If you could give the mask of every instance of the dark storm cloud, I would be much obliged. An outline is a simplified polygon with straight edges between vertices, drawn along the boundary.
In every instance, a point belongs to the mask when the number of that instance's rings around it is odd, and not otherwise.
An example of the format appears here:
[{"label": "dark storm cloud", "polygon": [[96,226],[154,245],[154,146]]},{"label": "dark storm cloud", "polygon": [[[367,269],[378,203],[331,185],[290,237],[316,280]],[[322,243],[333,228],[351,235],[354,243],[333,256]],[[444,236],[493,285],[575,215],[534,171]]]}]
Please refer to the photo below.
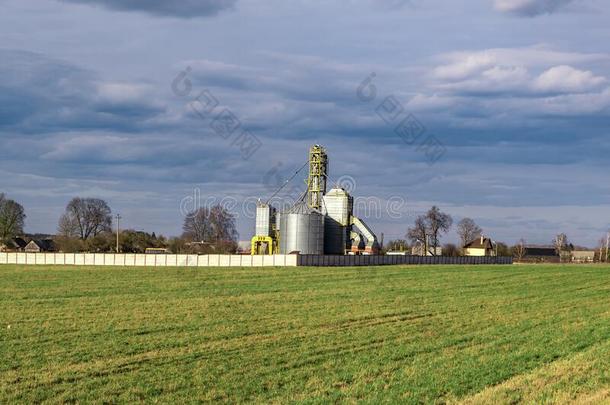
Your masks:
[{"label": "dark storm cloud", "polygon": [[[19,0],[7,0],[0,19],[0,46],[38,52],[0,51],[0,186],[27,207],[29,231],[54,231],[66,202],[77,194],[103,197],[126,218],[127,226],[170,234],[181,232],[180,200],[199,187],[203,196],[265,197],[273,193],[264,182],[267,172],[278,166],[285,180],[305,161],[308,147],[315,142],[327,146],[331,157],[331,176],[351,175],[357,182],[356,196],[405,197],[409,216],[436,204],[456,217],[471,216],[485,224],[490,235],[512,242],[520,237],[549,239],[555,223],[573,239],[598,237],[582,230],[605,226],[598,219],[607,217],[609,193],[604,176],[608,169],[610,109],[609,63],[602,39],[608,28],[605,13],[562,14],[552,20],[507,18],[491,8],[492,0],[468,2],[416,1],[387,0],[384,5],[372,0],[313,2],[242,2],[231,12],[203,21],[172,18],[142,18],[149,15],[187,18],[211,15],[234,6],[236,2],[73,1],[102,8],[140,13],[107,13],[91,7],[43,2],[33,7]],[[231,142],[213,133],[208,123],[187,107],[190,100],[206,88],[263,142],[260,151],[245,162]],[[378,104],[391,94],[448,148],[444,158],[431,167],[415,145],[406,145],[377,113]],[[505,0],[497,3],[502,11],[529,15],[559,11],[559,3]],[[402,236],[413,218],[372,220],[370,224],[377,232]],[[171,80],[189,65],[193,93],[184,98],[171,93]],[[377,99],[366,104],[356,97],[356,88],[374,71]],[[238,220],[243,239],[250,237],[252,221]],[[293,181],[303,187],[302,177]]]},{"label": "dark storm cloud", "polygon": [[0,99],[4,107],[0,112],[0,130],[37,134],[48,132],[79,129],[114,128],[118,130],[135,131],[142,127],[146,121],[163,113],[165,108],[154,96],[145,85],[129,83],[108,82],[101,79],[94,73],[71,64],[35,53],[9,50],[0,50]]},{"label": "dark storm cloud", "polygon": [[163,0],[61,0],[68,2],[91,5],[98,5],[111,10],[134,12],[144,12],[152,15],[164,17],[192,18],[209,16],[213,16],[223,11],[231,9],[235,6],[238,0],[175,0],[171,1]]}]

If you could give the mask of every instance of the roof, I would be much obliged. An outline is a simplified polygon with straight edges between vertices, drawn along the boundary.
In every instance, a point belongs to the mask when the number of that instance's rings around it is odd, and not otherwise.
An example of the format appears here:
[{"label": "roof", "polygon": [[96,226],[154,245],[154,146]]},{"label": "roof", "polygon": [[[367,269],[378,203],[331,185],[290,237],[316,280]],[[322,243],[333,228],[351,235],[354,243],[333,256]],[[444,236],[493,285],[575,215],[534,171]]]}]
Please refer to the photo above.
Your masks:
[{"label": "roof", "polygon": [[27,245],[34,244],[38,246],[42,251],[49,251],[54,250],[55,246],[53,240],[47,239],[44,239],[40,240],[34,240],[30,241]]},{"label": "roof", "polygon": [[295,204],[290,208],[287,210],[282,213],[284,214],[321,214],[319,211],[309,207],[304,201],[300,201]]},{"label": "roof", "polygon": [[9,248],[16,249],[23,249],[27,244],[27,242],[23,239],[19,237],[15,237],[17,238],[12,238],[6,241],[5,245]]},{"label": "roof", "polygon": [[555,257],[559,256],[557,253],[556,249],[551,247],[526,247],[525,254],[525,256],[542,256]]},{"label": "roof", "polygon": [[345,196],[350,194],[344,189],[345,188],[339,186],[336,186],[332,188],[324,195],[327,196]]},{"label": "roof", "polygon": [[470,248],[489,249],[493,249],[493,244],[491,240],[492,239],[479,237],[463,246],[465,247],[463,248]]}]

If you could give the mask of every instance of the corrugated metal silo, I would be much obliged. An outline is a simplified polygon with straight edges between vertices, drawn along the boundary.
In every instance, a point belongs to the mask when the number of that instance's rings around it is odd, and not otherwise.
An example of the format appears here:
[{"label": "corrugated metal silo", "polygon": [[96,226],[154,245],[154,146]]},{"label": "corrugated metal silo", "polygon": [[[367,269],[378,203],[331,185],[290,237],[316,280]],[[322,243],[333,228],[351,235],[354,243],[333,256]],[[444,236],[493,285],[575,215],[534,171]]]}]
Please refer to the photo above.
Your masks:
[{"label": "corrugated metal silo", "polygon": [[313,254],[320,255],[324,253],[324,215],[318,211],[310,208],[303,202],[296,204],[288,210],[281,213],[280,220],[280,253],[287,254],[297,251],[301,254]]},{"label": "corrugated metal silo", "polygon": [[323,213],[326,215],[325,224],[324,248],[325,254],[344,254],[346,248],[348,237],[347,235],[349,223],[353,210],[353,198],[342,188],[337,187],[330,190],[323,198]]},{"label": "corrugated metal silo", "polygon": [[271,233],[275,219],[275,215],[276,211],[275,208],[267,204],[259,203],[256,208],[255,233],[256,236],[272,236],[272,233]]}]

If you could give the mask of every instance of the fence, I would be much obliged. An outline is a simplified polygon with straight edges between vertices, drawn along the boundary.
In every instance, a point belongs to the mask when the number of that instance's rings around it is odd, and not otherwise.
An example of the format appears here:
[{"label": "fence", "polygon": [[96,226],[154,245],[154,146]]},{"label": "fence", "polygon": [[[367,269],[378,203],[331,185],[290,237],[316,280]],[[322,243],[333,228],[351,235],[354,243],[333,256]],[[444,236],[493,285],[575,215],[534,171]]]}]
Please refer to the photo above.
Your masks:
[{"label": "fence", "polygon": [[500,264],[513,264],[513,258],[502,256],[471,256],[457,257],[435,256],[382,255],[342,256],[332,256],[304,255],[298,257],[297,266],[365,266],[405,264],[410,265],[467,265]]},{"label": "fence", "polygon": [[403,256],[398,255],[388,256],[340,256],[318,255],[272,255],[260,256],[238,255],[187,255],[143,254],[102,254],[80,253],[0,253],[0,264],[45,265],[129,266],[170,267],[224,267],[303,266],[363,266],[409,264],[431,265],[436,264],[461,264],[468,265],[491,264],[512,264],[512,257],[483,257]]},{"label": "fence", "polygon": [[244,255],[222,255],[218,254],[204,255],[176,255],[154,254],[102,254],[80,253],[0,253],[0,264],[47,265],[69,265],[114,266],[185,267],[251,267],[274,266],[297,266],[297,256],[291,255],[256,256]]}]

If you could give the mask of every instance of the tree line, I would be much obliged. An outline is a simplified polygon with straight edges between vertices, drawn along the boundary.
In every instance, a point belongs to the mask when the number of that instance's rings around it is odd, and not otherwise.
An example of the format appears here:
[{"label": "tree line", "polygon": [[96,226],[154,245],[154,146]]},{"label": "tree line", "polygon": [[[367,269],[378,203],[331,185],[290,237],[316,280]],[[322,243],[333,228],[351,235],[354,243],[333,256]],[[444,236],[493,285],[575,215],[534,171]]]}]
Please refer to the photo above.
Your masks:
[{"label": "tree line", "polygon": [[[124,253],[144,253],[147,248],[163,248],[172,253],[234,253],[237,249],[237,241],[236,218],[221,205],[210,207],[201,207],[187,214],[183,223],[183,234],[179,237],[166,238],[162,235],[129,229],[119,230],[118,241],[118,251]],[[68,253],[79,252],[109,253],[117,251],[117,230],[113,228],[112,210],[106,201],[98,198],[87,198],[75,197],[68,203],[58,222],[57,233],[53,238],[57,250]],[[5,242],[13,238],[23,236],[26,216],[23,206],[0,193],[0,241]]]},{"label": "tree line", "polygon": [[[384,247],[384,251],[408,251],[415,247],[423,254],[450,256],[460,256],[464,254],[463,248],[466,244],[483,236],[483,230],[472,218],[464,218],[458,222],[456,231],[460,240],[460,246],[450,243],[441,244],[441,237],[449,231],[453,223],[452,217],[440,210],[437,206],[433,206],[424,214],[417,217],[412,227],[408,228],[405,238],[391,241]],[[525,239],[521,239],[512,246],[508,246],[506,243],[495,241],[493,246],[497,256],[514,256],[518,261],[523,259],[527,253],[527,245]],[[561,261],[571,261],[571,252],[577,249],[568,239],[566,233],[560,233],[553,239],[551,244]],[[604,237],[596,250],[596,260],[608,261],[608,249],[604,250],[604,246],[608,247],[608,240]]]},{"label": "tree line", "polygon": [[[173,253],[234,253],[237,249],[236,217],[219,204],[211,207],[200,207],[187,214],[182,225],[182,236],[169,238],[164,236],[131,229],[120,230],[118,251],[125,253],[144,253],[147,248],[164,248]],[[68,203],[58,222],[57,234],[53,239],[58,250],[65,252],[116,252],[116,233],[113,229],[113,220],[112,211],[107,202],[101,199],[75,197]],[[408,251],[415,246],[431,255],[458,256],[463,255],[463,246],[483,235],[483,230],[470,218],[464,218],[458,222],[456,230],[460,240],[460,246],[450,243],[441,244],[441,239],[452,227],[453,219],[450,215],[441,211],[437,206],[433,206],[425,213],[416,218],[412,227],[408,228],[405,238],[391,241],[385,245],[383,251]],[[0,242],[6,243],[10,239],[24,235],[24,228],[26,217],[25,210],[22,205],[0,193]],[[527,254],[526,241],[521,239],[511,247],[504,243],[496,241],[494,247],[498,256],[513,256],[519,261]],[[562,260],[566,260],[575,248],[565,233],[559,233],[551,243]],[[597,259],[608,261],[608,238],[603,238],[595,250]]]}]

